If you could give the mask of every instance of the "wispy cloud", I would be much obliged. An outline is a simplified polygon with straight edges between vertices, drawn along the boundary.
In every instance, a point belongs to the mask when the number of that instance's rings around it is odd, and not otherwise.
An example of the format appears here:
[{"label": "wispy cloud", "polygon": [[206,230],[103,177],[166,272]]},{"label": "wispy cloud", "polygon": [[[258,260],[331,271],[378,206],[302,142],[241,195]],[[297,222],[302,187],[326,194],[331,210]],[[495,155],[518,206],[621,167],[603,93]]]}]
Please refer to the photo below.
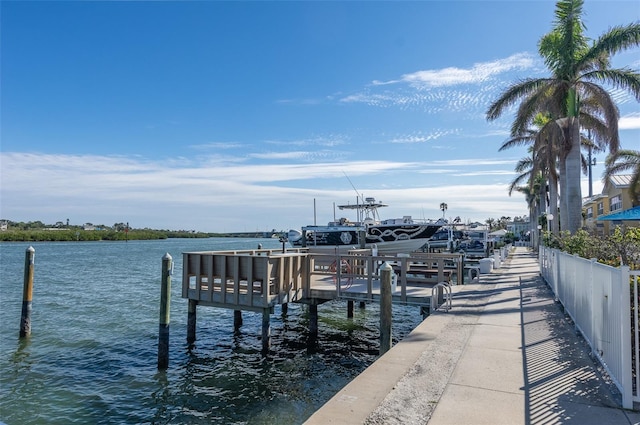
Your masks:
[{"label": "wispy cloud", "polygon": [[307,162],[330,161],[334,161],[344,159],[348,154],[347,152],[331,150],[316,150],[312,151],[296,151],[255,153],[249,154],[250,158],[269,160],[299,160]]},{"label": "wispy cloud", "polygon": [[510,171],[508,170],[494,170],[490,171],[477,171],[452,174],[459,177],[487,176],[498,176],[513,175],[516,173],[512,170]]},{"label": "wispy cloud", "polygon": [[285,146],[315,146],[332,147],[341,146],[349,143],[349,138],[347,136],[339,134],[330,134],[328,135],[311,137],[302,139],[290,140],[266,140],[265,143],[267,144]]},{"label": "wispy cloud", "polygon": [[374,80],[371,85],[356,93],[341,96],[340,103],[360,103],[379,108],[394,107],[404,110],[419,110],[429,114],[448,113],[454,112],[462,114],[460,118],[467,117],[476,118],[483,113],[486,107],[507,84],[517,78],[518,72],[538,73],[534,57],[527,53],[519,53],[503,59],[475,64],[469,68],[448,67],[440,69],[424,70],[402,75],[399,79],[384,81]]},{"label": "wispy cloud", "polygon": [[489,78],[509,71],[531,69],[534,65],[534,57],[528,53],[519,53],[506,58],[488,62],[476,63],[471,68],[463,69],[465,68],[450,67],[433,70],[423,70],[408,74],[404,74],[400,79],[386,82],[374,81],[372,85],[387,85],[401,83],[406,83],[420,87],[435,87],[450,86],[464,84],[477,84],[486,82]]},{"label": "wispy cloud", "polygon": [[208,143],[191,145],[189,147],[190,149],[199,150],[218,150],[237,149],[241,148],[246,147],[246,144],[241,143],[237,142],[212,142]]},{"label": "wispy cloud", "polygon": [[453,128],[451,129],[437,129],[427,133],[420,132],[416,134],[412,135],[406,135],[394,137],[384,143],[402,144],[406,144],[423,143],[439,139],[448,135],[452,135],[459,134],[461,130]]},{"label": "wispy cloud", "polygon": [[518,159],[510,159],[505,159],[498,160],[488,159],[460,159],[440,160],[432,161],[429,163],[439,166],[466,166],[503,165],[515,165]]}]

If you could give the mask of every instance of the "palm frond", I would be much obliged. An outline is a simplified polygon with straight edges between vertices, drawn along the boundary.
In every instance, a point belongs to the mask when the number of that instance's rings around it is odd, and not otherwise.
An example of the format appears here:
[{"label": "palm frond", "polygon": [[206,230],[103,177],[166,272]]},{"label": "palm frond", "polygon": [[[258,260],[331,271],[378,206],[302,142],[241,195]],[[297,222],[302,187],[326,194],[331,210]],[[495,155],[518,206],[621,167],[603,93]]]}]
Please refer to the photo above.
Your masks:
[{"label": "palm frond", "polygon": [[600,56],[606,55],[608,57],[626,49],[636,47],[640,45],[640,23],[636,22],[623,26],[616,26],[611,28],[604,34],[599,37],[585,55],[580,60],[586,63],[594,61]]},{"label": "palm frond", "polygon": [[581,81],[598,81],[605,84],[610,85],[617,89],[622,89],[629,92],[640,102],[640,73],[634,70],[627,68],[622,68],[620,69],[607,69],[597,70],[586,73],[581,76]]},{"label": "palm frond", "polygon": [[498,151],[501,151],[515,147],[524,145],[529,144],[533,142],[535,138],[535,131],[531,130],[527,130],[528,133],[515,136],[508,139],[501,145]]},{"label": "palm frond", "polygon": [[486,113],[487,120],[492,121],[500,117],[505,110],[506,109],[515,104],[521,99],[525,98],[551,83],[553,79],[525,79],[511,85],[507,89],[500,97],[489,106]]}]

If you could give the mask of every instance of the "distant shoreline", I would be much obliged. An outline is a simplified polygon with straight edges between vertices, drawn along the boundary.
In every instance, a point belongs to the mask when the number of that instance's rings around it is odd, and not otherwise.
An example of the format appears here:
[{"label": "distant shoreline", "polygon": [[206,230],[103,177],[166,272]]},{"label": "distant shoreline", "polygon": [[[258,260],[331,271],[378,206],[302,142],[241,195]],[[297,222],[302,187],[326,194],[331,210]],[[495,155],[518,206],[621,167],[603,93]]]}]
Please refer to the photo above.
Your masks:
[{"label": "distant shoreline", "polygon": [[185,238],[194,239],[203,238],[259,238],[270,239],[277,233],[267,232],[244,232],[214,233],[183,231],[171,231],[146,229],[125,231],[60,229],[61,230],[32,229],[34,230],[8,230],[0,232],[0,242],[77,242],[100,241],[119,241],[140,240],[157,240],[179,238]]}]

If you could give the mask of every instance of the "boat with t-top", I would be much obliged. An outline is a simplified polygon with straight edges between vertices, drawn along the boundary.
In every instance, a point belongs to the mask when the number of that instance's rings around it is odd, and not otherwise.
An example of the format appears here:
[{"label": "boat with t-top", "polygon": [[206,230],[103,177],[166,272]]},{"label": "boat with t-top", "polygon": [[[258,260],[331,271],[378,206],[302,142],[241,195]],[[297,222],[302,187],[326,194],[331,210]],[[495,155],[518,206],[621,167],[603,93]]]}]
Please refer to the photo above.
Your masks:
[{"label": "boat with t-top", "polygon": [[300,230],[289,230],[288,235],[288,241],[295,247],[307,247],[314,252],[328,252],[345,251],[357,248],[375,248],[380,255],[403,253],[410,253],[423,247],[436,231],[445,224],[445,220],[422,220],[414,219],[410,216],[403,216],[402,218],[380,219],[378,208],[389,206],[377,201],[373,198],[367,198],[362,202],[337,206],[341,210],[354,210],[357,214],[357,221],[351,221],[346,218],[341,218],[326,225],[315,225],[305,226]]}]

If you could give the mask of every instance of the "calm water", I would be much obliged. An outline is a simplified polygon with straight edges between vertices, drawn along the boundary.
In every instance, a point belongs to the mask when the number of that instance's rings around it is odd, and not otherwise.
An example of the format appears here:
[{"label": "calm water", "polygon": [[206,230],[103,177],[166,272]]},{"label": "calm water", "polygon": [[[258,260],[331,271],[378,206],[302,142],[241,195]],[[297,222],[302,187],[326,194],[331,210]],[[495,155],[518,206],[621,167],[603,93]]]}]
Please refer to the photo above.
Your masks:
[{"label": "calm water", "polygon": [[[243,312],[244,325],[237,334],[233,329],[233,311],[199,306],[196,345],[190,349],[186,343],[187,302],[181,296],[182,251],[234,249],[275,248],[282,246],[276,239],[173,239],[160,241],[0,244],[0,421],[9,425],[44,424],[300,424],[353,378],[375,360],[378,350],[378,307],[371,303],[363,310],[356,308],[354,319],[346,319],[346,302],[327,303],[319,307],[320,324],[317,343],[308,346],[308,318],[305,306],[291,304],[285,317],[277,307],[272,319],[272,342],[270,355],[261,356],[261,314]],[[168,252],[173,256],[175,267],[172,284],[170,358],[169,371],[157,372],[157,343],[162,255]],[[31,244],[36,250],[31,338],[18,339],[21,310],[25,251]],[[394,344],[422,320],[416,307],[394,307]]]}]

